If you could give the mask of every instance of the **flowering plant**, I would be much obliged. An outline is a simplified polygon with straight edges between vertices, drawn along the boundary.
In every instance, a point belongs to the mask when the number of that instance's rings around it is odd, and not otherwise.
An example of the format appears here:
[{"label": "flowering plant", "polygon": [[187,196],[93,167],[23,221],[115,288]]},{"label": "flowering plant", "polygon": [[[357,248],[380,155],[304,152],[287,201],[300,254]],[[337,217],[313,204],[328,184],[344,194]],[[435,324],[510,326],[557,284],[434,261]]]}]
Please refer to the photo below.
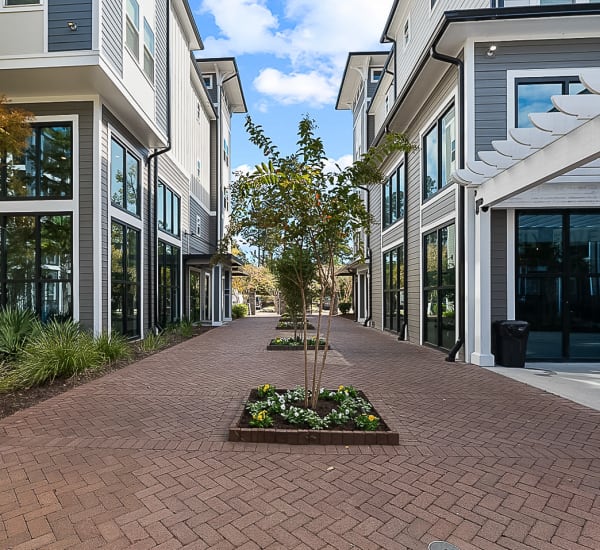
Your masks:
[{"label": "flowering plant", "polygon": [[380,421],[378,417],[374,415],[370,414],[361,414],[355,418],[355,422],[358,428],[368,431],[373,431],[377,430]]},{"label": "flowering plant", "polygon": [[273,423],[272,417],[268,414],[267,410],[262,410],[252,415],[250,422],[251,427],[257,427],[261,428],[270,427]]},{"label": "flowering plant", "polygon": [[276,390],[275,386],[267,383],[257,387],[258,396],[261,398],[268,396],[274,396],[276,392]]}]

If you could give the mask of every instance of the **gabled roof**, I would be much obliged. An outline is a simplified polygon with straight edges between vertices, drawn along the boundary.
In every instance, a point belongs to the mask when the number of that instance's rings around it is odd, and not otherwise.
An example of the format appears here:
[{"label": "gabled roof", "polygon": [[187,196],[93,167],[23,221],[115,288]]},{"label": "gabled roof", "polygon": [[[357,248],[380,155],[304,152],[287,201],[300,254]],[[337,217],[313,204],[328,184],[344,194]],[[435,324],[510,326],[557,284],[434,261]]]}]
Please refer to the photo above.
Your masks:
[{"label": "gabled roof", "polygon": [[172,3],[173,7],[180,15],[180,19],[188,37],[188,48],[191,50],[202,50],[204,47],[199,31],[196,24],[195,19],[188,0],[179,0]]},{"label": "gabled roof", "polygon": [[238,68],[234,57],[224,57],[222,58],[204,58],[196,59],[202,73],[207,74],[216,74],[228,102],[231,112],[236,113],[246,113],[247,109]]},{"label": "gabled roof", "polygon": [[353,52],[349,53],[340,88],[336,104],[336,110],[343,110],[351,109],[358,88],[368,75],[363,74],[364,68],[377,67],[384,67],[389,55],[389,51],[373,51],[369,52]]}]

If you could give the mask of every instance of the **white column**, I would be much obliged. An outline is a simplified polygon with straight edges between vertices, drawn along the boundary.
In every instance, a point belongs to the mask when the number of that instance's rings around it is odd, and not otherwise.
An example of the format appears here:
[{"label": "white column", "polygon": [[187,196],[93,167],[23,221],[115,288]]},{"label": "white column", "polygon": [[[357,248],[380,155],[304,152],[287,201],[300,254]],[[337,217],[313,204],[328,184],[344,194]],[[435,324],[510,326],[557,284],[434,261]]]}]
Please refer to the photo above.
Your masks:
[{"label": "white column", "polygon": [[475,249],[474,260],[475,264],[474,283],[474,350],[471,356],[471,362],[480,366],[494,366],[495,360],[491,352],[491,212],[480,210],[475,217]]}]

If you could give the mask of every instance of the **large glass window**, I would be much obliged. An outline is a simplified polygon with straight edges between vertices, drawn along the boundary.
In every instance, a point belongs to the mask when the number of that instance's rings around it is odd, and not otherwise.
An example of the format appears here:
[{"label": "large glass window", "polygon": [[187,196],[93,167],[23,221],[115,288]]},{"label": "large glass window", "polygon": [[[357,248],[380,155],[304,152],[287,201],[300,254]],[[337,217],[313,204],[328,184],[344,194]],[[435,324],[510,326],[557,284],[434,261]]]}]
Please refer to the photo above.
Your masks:
[{"label": "large glass window", "polygon": [[384,186],[383,224],[386,227],[393,224],[404,217],[405,199],[405,172],[404,165],[401,165],[388,179]]},{"label": "large glass window", "polygon": [[517,216],[517,238],[516,317],[531,323],[527,352],[528,359],[547,360],[559,359],[600,360],[600,211],[539,212],[519,212]]},{"label": "large glass window", "polygon": [[117,141],[113,139],[111,142],[111,200],[113,204],[135,215],[140,216],[140,187],[139,160],[135,157],[122,145]]},{"label": "large glass window", "polygon": [[162,326],[174,323],[180,320],[180,249],[163,241],[159,241],[158,245],[159,293],[159,320]]},{"label": "large glass window", "polygon": [[399,247],[384,253],[383,259],[384,269],[384,280],[383,284],[384,290],[384,328],[396,332],[401,332],[405,316],[404,291],[404,277],[405,273],[404,256],[404,247]]},{"label": "large glass window", "polygon": [[447,349],[453,346],[455,339],[455,294],[456,240],[455,225],[450,225],[434,231],[425,235],[423,247],[424,253],[423,287],[424,297],[423,301],[424,309],[423,313],[424,321],[424,341],[430,344]]},{"label": "large glass window", "polygon": [[159,182],[158,186],[157,207],[157,219],[159,229],[175,236],[180,236],[180,198],[169,188],[164,183]]},{"label": "large glass window", "polygon": [[434,125],[425,135],[423,139],[423,167],[424,173],[423,194],[425,200],[447,185],[449,176],[456,167],[456,135],[455,110],[452,106]]},{"label": "large glass window", "polygon": [[37,124],[33,125],[28,147],[22,155],[14,155],[7,154],[4,158],[0,157],[0,197],[10,199],[72,199],[72,181],[73,175],[72,152],[73,148],[72,139],[72,127],[70,123],[53,123],[49,124]]},{"label": "large glass window", "polygon": [[515,127],[532,127],[533,125],[527,116],[531,113],[555,112],[556,110],[551,100],[552,95],[567,95],[586,94],[590,92],[580,82],[577,76],[570,77],[534,78],[520,78],[515,81],[516,93]]},{"label": "large glass window", "polygon": [[112,330],[116,331],[131,337],[136,337],[140,335],[139,287],[140,281],[140,235],[139,231],[123,224],[113,221],[111,229],[112,243],[111,256],[111,316]]},{"label": "large glass window", "polygon": [[50,215],[20,215],[0,216],[0,306],[8,306],[36,311],[44,322],[54,318],[61,319],[72,317],[73,256],[72,216],[68,214],[52,214]]}]

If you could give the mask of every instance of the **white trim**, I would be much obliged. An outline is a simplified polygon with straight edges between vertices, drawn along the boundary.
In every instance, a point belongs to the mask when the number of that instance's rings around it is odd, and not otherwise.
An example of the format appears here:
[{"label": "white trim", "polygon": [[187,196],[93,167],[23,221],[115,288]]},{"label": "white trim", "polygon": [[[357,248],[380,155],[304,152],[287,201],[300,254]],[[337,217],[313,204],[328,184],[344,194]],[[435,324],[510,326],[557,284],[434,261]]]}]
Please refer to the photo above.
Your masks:
[{"label": "white trim", "polygon": [[586,68],[576,67],[570,68],[559,68],[510,70],[506,70],[507,99],[507,106],[506,111],[507,135],[510,130],[515,128],[516,105],[515,88],[515,80],[521,78],[547,78],[572,76],[577,77],[581,72],[586,70]]},{"label": "white trim", "polygon": [[8,12],[21,12],[40,11],[45,9],[45,2],[42,0],[35,4],[21,5],[6,5],[6,0],[0,0],[0,12],[5,10]]},{"label": "white trim", "polygon": [[465,159],[471,159],[475,160],[475,97],[475,41],[469,38],[464,45],[464,57],[465,79],[464,85],[465,99],[463,107],[465,112],[460,115],[463,116],[465,132],[464,137]]},{"label": "white trim", "polygon": [[48,12],[47,6],[43,6],[43,12],[44,10],[43,19],[43,53],[48,55],[48,44],[49,40],[48,39],[49,35]]},{"label": "white trim", "polygon": [[93,329],[95,334],[100,334],[102,330],[103,300],[102,287],[103,274],[102,255],[102,175],[101,151],[103,134],[102,117],[102,106],[100,101],[97,97],[94,102],[93,115],[93,195],[94,199],[93,212],[93,268],[94,278],[93,291],[94,325]]},{"label": "white trim", "polygon": [[404,244],[405,240],[404,238],[399,238],[394,241],[386,246],[382,251],[382,255],[392,250],[393,249],[397,248]]},{"label": "white trim", "polygon": [[[100,60],[99,51],[89,50],[77,51],[75,55],[73,51],[55,52],[46,52],[42,58],[39,53],[15,55],[0,55],[0,69],[23,69],[46,68],[85,67],[91,65],[98,65]],[[25,64],[24,61],[31,61]]]},{"label": "white trim", "polygon": [[516,214],[514,209],[506,209],[507,224],[506,231],[506,311],[508,320],[514,320],[516,313],[516,287],[515,283],[516,271],[515,253],[516,239]]},{"label": "white trim", "polygon": [[175,237],[168,233],[163,232],[162,230],[158,230],[158,234],[157,238],[162,241],[166,243],[178,247],[181,251],[183,242],[180,237]]},{"label": "white trim", "polygon": [[102,14],[102,9],[103,3],[99,0],[92,0],[92,49],[94,50],[101,51],[102,45],[102,33],[99,31],[102,27],[102,23],[103,19]]}]

